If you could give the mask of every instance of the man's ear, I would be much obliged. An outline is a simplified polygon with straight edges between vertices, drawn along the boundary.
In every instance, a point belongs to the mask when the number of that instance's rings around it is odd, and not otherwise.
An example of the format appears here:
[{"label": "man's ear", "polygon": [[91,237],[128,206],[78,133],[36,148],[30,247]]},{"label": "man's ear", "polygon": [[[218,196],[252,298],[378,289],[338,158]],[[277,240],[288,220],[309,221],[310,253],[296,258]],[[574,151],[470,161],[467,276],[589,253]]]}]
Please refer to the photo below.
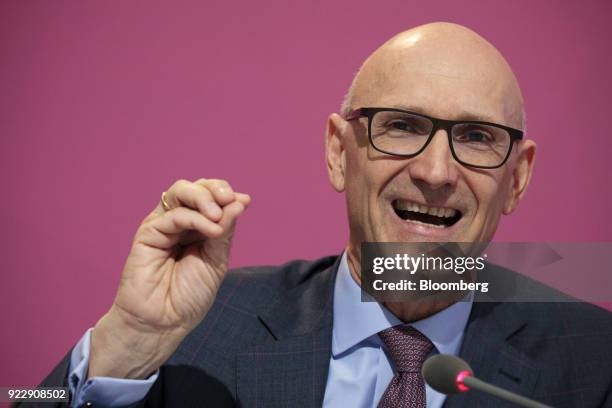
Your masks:
[{"label": "man's ear", "polygon": [[345,157],[344,134],[348,124],[340,115],[333,113],[328,118],[326,126],[325,142],[326,162],[330,181],[335,190],[339,192],[343,192],[345,187],[345,176],[346,162]]},{"label": "man's ear", "polygon": [[536,149],[536,144],[531,140],[525,140],[518,143],[518,153],[512,175],[510,190],[505,203],[503,213],[506,215],[512,213],[517,206],[524,194],[531,178],[533,171],[535,161]]}]

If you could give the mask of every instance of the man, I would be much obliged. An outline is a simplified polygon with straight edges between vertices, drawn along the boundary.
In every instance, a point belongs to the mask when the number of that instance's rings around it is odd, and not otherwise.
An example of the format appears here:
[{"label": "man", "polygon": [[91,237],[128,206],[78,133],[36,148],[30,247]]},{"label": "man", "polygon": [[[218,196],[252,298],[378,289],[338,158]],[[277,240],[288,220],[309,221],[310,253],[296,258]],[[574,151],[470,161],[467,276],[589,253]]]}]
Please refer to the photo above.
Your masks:
[{"label": "man", "polygon": [[[612,406],[612,319],[608,312],[582,303],[482,303],[474,301],[441,304],[416,301],[380,304],[360,301],[360,243],[365,242],[490,242],[502,215],[511,214],[523,197],[533,169],[536,148],[533,140],[521,139],[524,126],[523,102],[518,83],[506,61],[492,45],[469,29],[450,23],[433,23],[398,34],[373,53],[357,73],[342,108],[342,115],[331,114],[326,127],[326,160],[332,187],[346,195],[350,232],[348,245],[342,256],[225,272],[236,220],[250,204],[250,196],[236,192],[223,180],[177,181],[163,195],[160,203],[138,228],[114,304],[45,381],[44,385],[69,385],[76,406],[276,406],[376,407],[504,406],[502,402],[477,392],[447,397],[425,386],[419,370],[425,357],[434,353],[456,354],[467,360],[482,379],[555,406]],[[466,143],[489,143],[489,137],[497,141],[492,155],[464,150]],[[406,136],[419,126],[420,141]]]}]

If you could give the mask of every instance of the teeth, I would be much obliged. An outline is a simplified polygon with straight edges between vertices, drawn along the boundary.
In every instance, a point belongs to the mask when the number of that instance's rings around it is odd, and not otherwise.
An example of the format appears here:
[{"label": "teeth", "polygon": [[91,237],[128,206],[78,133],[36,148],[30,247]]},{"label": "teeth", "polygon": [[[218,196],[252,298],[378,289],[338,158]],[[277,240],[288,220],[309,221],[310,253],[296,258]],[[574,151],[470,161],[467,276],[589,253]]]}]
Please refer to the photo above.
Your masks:
[{"label": "teeth", "polygon": [[448,218],[453,217],[457,214],[457,210],[450,208],[445,208],[429,207],[415,203],[403,200],[397,200],[395,203],[395,207],[400,210],[416,212],[420,212],[421,213],[439,217],[444,217]]}]

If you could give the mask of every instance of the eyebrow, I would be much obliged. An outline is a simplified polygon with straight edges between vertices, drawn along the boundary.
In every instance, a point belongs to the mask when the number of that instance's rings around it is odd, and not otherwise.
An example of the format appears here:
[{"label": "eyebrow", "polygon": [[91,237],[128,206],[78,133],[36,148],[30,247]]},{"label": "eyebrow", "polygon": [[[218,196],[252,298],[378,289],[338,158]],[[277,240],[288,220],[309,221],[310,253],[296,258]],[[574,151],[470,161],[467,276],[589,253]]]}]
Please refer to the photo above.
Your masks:
[{"label": "eyebrow", "polygon": [[[475,121],[495,123],[501,123],[500,120],[487,115],[479,114],[467,111],[460,111],[455,115],[456,117],[452,120],[463,121]],[[392,108],[410,111],[428,116],[432,116],[429,112],[417,106],[399,105],[391,105]]]}]

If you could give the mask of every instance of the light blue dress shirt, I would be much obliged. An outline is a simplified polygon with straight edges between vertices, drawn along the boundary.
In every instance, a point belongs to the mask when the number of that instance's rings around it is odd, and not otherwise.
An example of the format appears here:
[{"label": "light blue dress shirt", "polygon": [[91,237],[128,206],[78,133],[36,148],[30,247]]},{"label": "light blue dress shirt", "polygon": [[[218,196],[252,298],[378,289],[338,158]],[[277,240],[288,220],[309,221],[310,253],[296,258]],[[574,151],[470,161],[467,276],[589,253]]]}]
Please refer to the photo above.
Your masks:
[{"label": "light blue dress shirt", "polygon": [[89,329],[73,349],[71,355],[68,381],[70,392],[73,397],[72,402],[72,407],[79,407],[90,401],[94,406],[117,407],[127,406],[144,398],[157,378],[159,370],[153,375],[145,380],[133,380],[104,377],[94,377],[86,380],[88,371],[90,347],[91,333],[92,329]]},{"label": "light blue dress shirt", "polygon": [[[382,305],[376,302],[361,302],[361,289],[351,276],[345,252],[342,256],[334,287],[332,350],[323,406],[328,408],[345,407],[376,407],[386,388],[395,374],[393,365],[377,333],[385,329],[402,323]],[[145,380],[131,380],[101,377],[86,379],[89,361],[91,330],[90,328],[72,351],[69,372],[69,386],[75,408],[89,401],[95,406],[122,407],[143,399],[157,378],[159,371]],[[472,293],[468,301],[459,302],[430,317],[410,324],[425,335],[435,346],[436,352],[457,355],[462,341],[464,330],[472,307]],[[445,396],[426,386],[427,407],[440,408],[444,402]]]},{"label": "light blue dress shirt", "polygon": [[[390,358],[377,333],[383,330],[403,323],[385,307],[378,302],[361,302],[361,289],[349,272],[346,251],[342,256],[334,288],[332,354],[323,407],[376,407],[383,394],[394,375],[394,369]],[[465,301],[459,302],[425,319],[409,324],[428,338],[435,347],[436,352],[455,355],[459,352],[465,327],[472,307],[473,293]],[[426,385],[427,408],[440,408],[444,403],[445,395],[437,392]]]}]

